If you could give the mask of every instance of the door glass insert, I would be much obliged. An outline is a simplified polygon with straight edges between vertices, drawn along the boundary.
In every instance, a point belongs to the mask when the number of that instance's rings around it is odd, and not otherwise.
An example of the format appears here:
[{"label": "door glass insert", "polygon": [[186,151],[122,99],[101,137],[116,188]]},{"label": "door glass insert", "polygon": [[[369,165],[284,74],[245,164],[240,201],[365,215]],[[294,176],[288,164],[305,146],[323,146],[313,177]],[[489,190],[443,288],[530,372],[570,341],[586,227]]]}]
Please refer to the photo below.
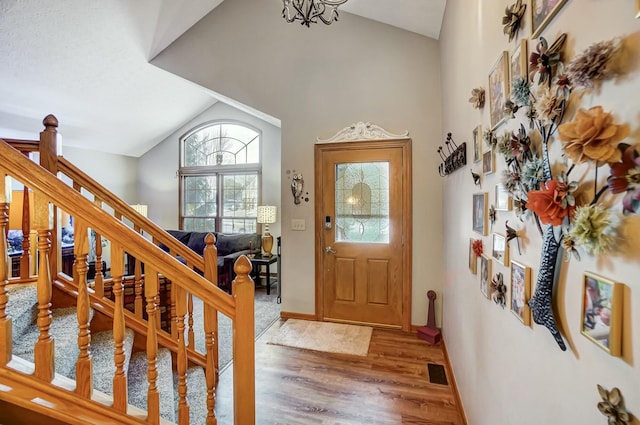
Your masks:
[{"label": "door glass insert", "polygon": [[366,162],[364,163],[352,163],[336,164],[335,207],[335,242],[384,243],[389,243],[389,162]]}]

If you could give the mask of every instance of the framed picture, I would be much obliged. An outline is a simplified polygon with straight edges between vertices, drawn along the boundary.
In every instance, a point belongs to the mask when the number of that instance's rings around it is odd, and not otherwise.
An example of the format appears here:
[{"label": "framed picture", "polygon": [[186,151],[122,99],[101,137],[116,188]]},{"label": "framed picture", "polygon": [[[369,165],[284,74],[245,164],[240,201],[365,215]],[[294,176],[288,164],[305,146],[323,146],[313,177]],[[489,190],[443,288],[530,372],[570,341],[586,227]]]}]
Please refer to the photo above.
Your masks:
[{"label": "framed picture", "polygon": [[526,80],[528,77],[528,39],[521,39],[513,53],[511,54],[510,63],[510,80],[512,83],[516,76],[522,76]]},{"label": "framed picture", "polygon": [[510,194],[506,188],[501,182],[495,186],[495,207],[496,211],[508,211],[512,210],[512,198]]},{"label": "framed picture", "polygon": [[481,292],[486,298],[490,298],[490,290],[489,290],[491,283],[491,259],[484,254],[479,257],[480,263],[480,288]]},{"label": "framed picture", "polygon": [[487,235],[487,227],[488,215],[487,211],[488,205],[488,197],[486,192],[484,193],[477,193],[473,194],[472,227],[474,231],[479,233],[483,235]]},{"label": "framed picture", "polygon": [[491,123],[491,128],[495,130],[505,119],[504,108],[506,100],[509,95],[509,65],[508,52],[503,51],[491,70],[489,74],[489,91],[488,89]]},{"label": "framed picture", "polygon": [[469,268],[472,274],[477,274],[477,257],[473,249],[473,245],[474,239],[470,237],[469,244],[469,259],[468,257],[469,264]]},{"label": "framed picture", "polygon": [[482,136],[482,132],[481,125],[479,125],[473,129],[473,158],[474,162],[480,161],[481,157]]},{"label": "framed picture", "polygon": [[582,320],[581,333],[611,355],[618,357],[621,353],[622,285],[592,273],[586,272],[584,276],[583,291]]},{"label": "framed picture", "polygon": [[635,18],[637,19],[640,18],[640,0],[636,0],[636,14]]},{"label": "framed picture", "polygon": [[531,313],[528,304],[530,298],[531,284],[531,270],[530,268],[512,260],[510,264],[510,289],[511,297],[510,310],[524,325],[529,326]]},{"label": "framed picture", "polygon": [[532,34],[532,38],[538,37],[549,23],[563,6],[564,6],[567,0],[531,0],[531,10]]},{"label": "framed picture", "polygon": [[495,172],[495,156],[494,151],[490,150],[488,151],[483,153],[482,158],[482,162],[483,174],[486,175],[491,174]]},{"label": "framed picture", "polygon": [[492,257],[503,265],[508,266],[509,264],[509,251],[505,236],[493,232],[492,239]]}]

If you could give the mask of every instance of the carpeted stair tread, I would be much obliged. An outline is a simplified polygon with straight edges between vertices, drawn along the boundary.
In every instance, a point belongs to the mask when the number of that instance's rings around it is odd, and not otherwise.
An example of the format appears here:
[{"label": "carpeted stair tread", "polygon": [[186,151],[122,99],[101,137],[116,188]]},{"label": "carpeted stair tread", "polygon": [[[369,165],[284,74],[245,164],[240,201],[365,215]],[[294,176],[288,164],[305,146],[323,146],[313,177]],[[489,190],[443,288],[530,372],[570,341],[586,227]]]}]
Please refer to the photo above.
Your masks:
[{"label": "carpeted stair tread", "polygon": [[[206,425],[207,408],[206,404],[207,390],[205,373],[203,368],[199,366],[194,366],[187,369],[187,402],[189,406],[189,425]],[[173,374],[174,396],[174,400],[176,408],[176,418],[178,418],[177,408],[179,399],[178,386],[178,374],[174,370]]]},{"label": "carpeted stair tread", "polygon": [[[113,395],[113,379],[116,369],[114,361],[115,342],[113,338],[113,332],[110,330],[105,330],[92,335],[91,342],[91,352],[93,360],[93,387],[99,391],[109,395]],[[123,347],[125,359],[123,367],[126,374],[128,370],[134,338],[134,331],[130,329],[125,329],[124,345]]]},{"label": "carpeted stair tread", "polygon": [[[78,335],[78,327],[76,307],[60,308],[52,310],[52,319],[50,329],[50,333],[54,339],[55,355],[55,372],[72,379],[75,377],[75,366],[79,352],[77,341]],[[30,362],[34,362],[34,348],[39,336],[39,330],[36,324],[32,324],[24,334],[18,338],[14,337],[14,354]],[[89,321],[93,316],[93,310],[91,308]]]},{"label": "carpeted stair tread", "polygon": [[12,318],[12,331],[14,340],[19,340],[20,338],[36,320],[37,314],[37,290],[35,284],[27,285],[9,285],[6,287],[8,299],[6,310],[7,315]]},{"label": "carpeted stair tread", "polygon": [[[157,355],[157,387],[160,394],[160,414],[162,418],[175,422],[174,395],[172,377],[172,363],[171,354],[168,349],[160,348]],[[129,403],[142,409],[147,410],[147,393],[148,389],[147,372],[147,363],[146,352],[137,352],[132,355],[129,365],[128,374],[128,391]]]}]

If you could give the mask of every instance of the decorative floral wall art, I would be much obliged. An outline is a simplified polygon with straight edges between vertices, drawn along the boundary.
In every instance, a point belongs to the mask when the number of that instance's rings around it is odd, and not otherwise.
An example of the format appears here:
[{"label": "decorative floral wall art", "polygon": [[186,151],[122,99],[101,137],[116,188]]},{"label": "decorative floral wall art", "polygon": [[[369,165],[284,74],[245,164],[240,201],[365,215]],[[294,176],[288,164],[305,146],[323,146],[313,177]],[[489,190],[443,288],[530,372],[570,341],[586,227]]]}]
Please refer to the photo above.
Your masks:
[{"label": "decorative floral wall art", "polygon": [[504,51],[500,56],[490,71],[489,76],[489,100],[491,124],[492,129],[497,128],[504,120],[504,112],[505,103],[509,95],[509,65],[508,52]]},{"label": "decorative floral wall art", "polygon": [[531,10],[532,32],[532,38],[534,38],[541,34],[544,29],[568,0],[531,0]]},{"label": "decorative floral wall art", "polygon": [[530,312],[528,304],[527,305],[530,295],[530,289],[531,285],[530,278],[531,271],[530,268],[518,262],[512,260],[510,264],[510,289],[511,297],[510,310],[524,325],[529,326],[530,322]]},{"label": "decorative floral wall art", "polygon": [[581,333],[598,346],[614,356],[620,356],[621,348],[622,289],[622,285],[592,273],[587,272],[584,277],[583,288],[582,322]]},{"label": "decorative floral wall art", "polygon": [[484,107],[485,103],[485,90],[483,87],[480,87],[472,89],[471,96],[469,99],[469,101],[472,105],[474,109],[481,109]]},{"label": "decorative floral wall art", "polygon": [[[529,79],[515,78],[511,101],[527,111],[518,115],[523,121],[517,129],[509,134],[496,136],[498,141],[496,151],[504,157],[507,167],[502,176],[504,187],[511,194],[516,215],[523,221],[533,220],[542,237],[542,254],[534,294],[528,302],[535,322],[548,328],[560,348],[566,351],[566,346],[556,324],[552,308],[552,295],[562,258],[580,259],[579,250],[594,256],[612,253],[619,247],[617,230],[623,215],[639,214],[640,210],[640,151],[627,138],[630,133],[629,124],[618,122],[615,112],[598,105],[585,108],[579,105],[583,93],[600,87],[601,83],[611,77],[610,66],[619,53],[617,41],[595,43],[570,61],[568,66],[563,66],[563,49],[567,36],[563,33],[550,45],[542,36],[530,56]],[[574,91],[578,91],[572,112],[573,116],[565,121],[565,113]],[[622,197],[622,210],[612,210],[613,199],[619,193]],[[554,8],[548,11],[553,15],[564,2],[556,2]],[[550,4],[534,1],[532,9],[538,5]]]},{"label": "decorative floral wall art", "polygon": [[491,299],[497,304],[504,308],[506,305],[506,295],[507,289],[504,283],[503,273],[499,272],[493,278],[491,282]]},{"label": "decorative floral wall art", "polygon": [[524,15],[526,8],[526,4],[522,4],[522,0],[517,0],[516,3],[506,7],[505,11],[505,15],[502,19],[503,29],[504,34],[508,35],[509,41],[510,43],[516,35],[520,28],[522,19]]}]

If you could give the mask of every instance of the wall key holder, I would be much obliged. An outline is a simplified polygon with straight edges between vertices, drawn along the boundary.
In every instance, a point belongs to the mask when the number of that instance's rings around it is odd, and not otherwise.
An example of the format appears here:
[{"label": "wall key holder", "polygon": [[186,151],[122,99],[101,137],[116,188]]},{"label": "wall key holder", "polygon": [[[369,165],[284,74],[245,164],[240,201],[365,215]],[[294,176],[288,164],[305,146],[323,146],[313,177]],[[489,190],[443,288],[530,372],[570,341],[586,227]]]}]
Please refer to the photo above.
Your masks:
[{"label": "wall key holder", "polygon": [[446,150],[440,145],[437,151],[443,161],[438,168],[439,174],[443,177],[465,166],[466,164],[466,143],[463,142],[460,146],[456,145],[452,138],[452,133],[447,133],[447,138],[445,142]]}]

